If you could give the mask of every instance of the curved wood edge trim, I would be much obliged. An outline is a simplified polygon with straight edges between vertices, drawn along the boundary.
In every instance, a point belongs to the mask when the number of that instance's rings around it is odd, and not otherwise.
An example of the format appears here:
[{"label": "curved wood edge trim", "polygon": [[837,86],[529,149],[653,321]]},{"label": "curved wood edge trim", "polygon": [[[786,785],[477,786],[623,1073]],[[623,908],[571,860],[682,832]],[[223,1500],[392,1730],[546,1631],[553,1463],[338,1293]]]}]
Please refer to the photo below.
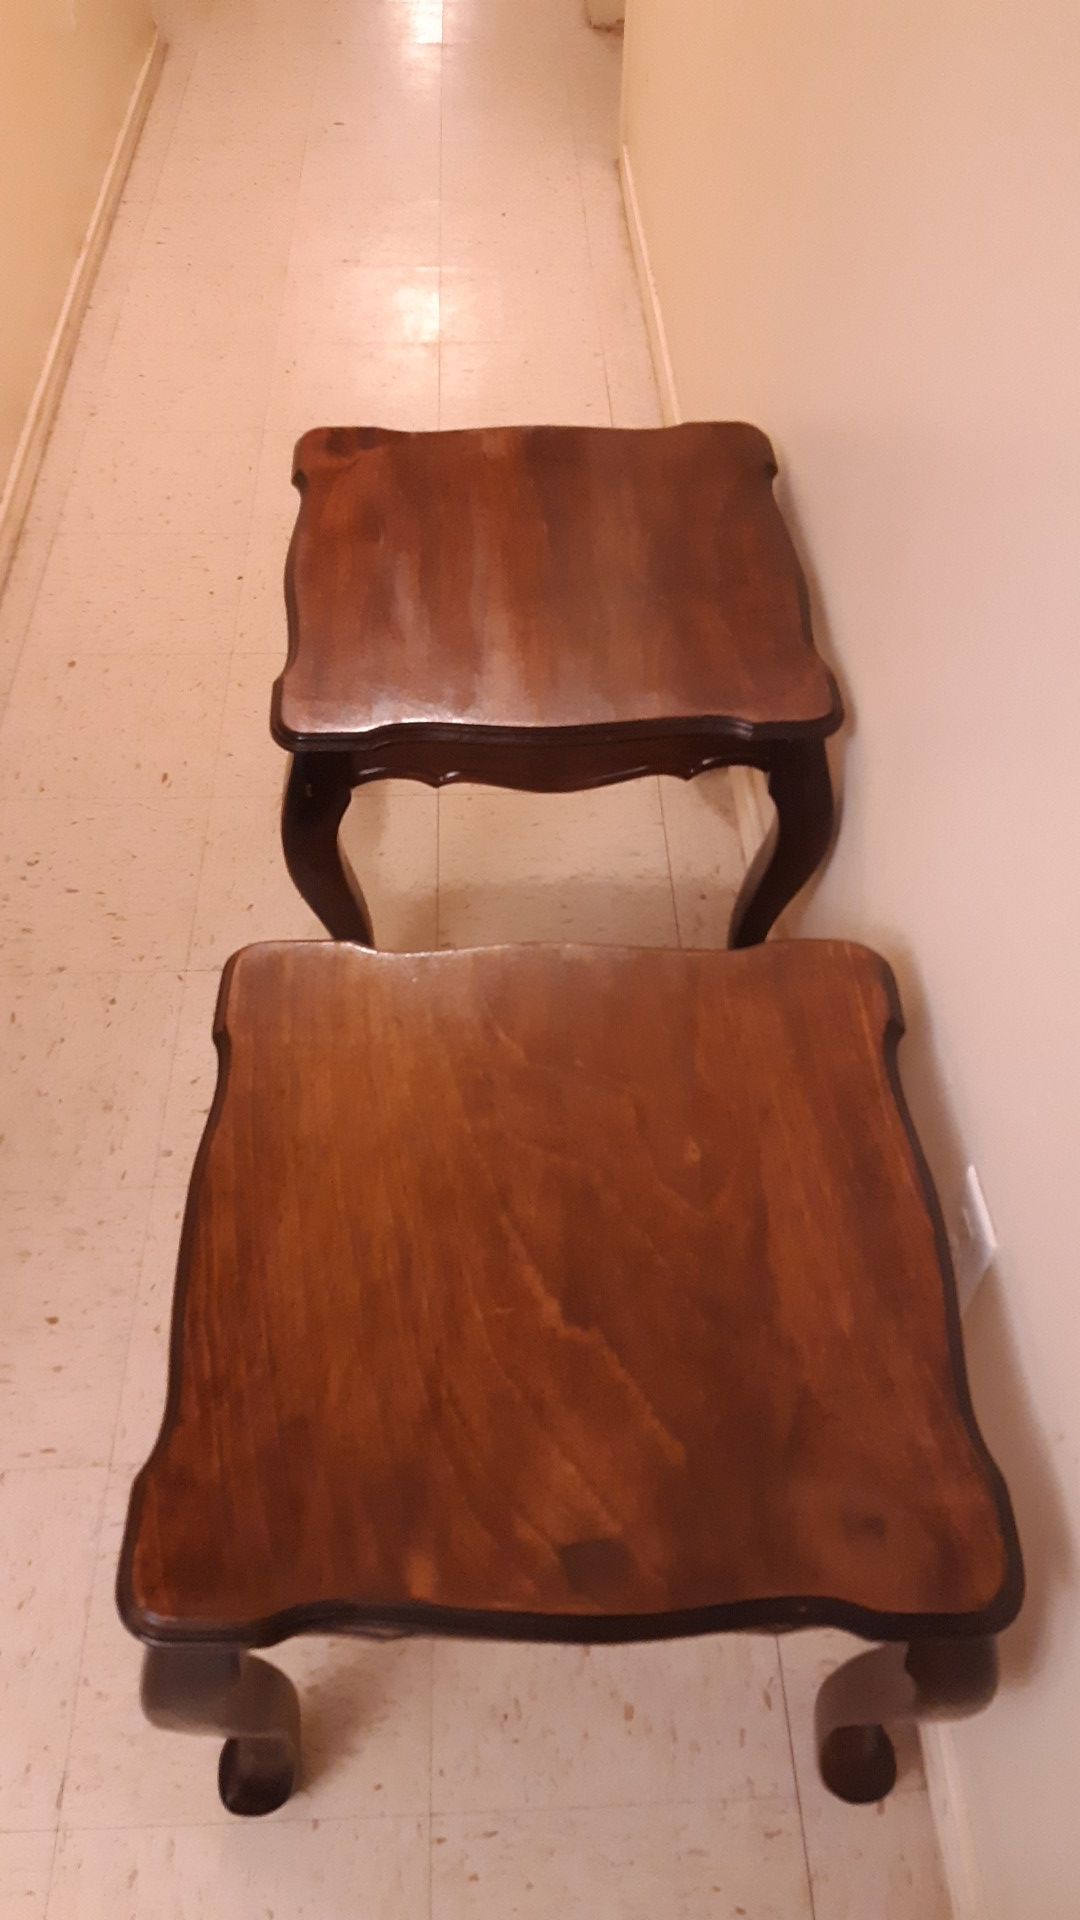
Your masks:
[{"label": "curved wood edge trim", "polygon": [[[372,425],[317,424],[305,430],[294,443],[292,458],[293,483],[297,484],[297,475],[308,476],[308,452],[315,453],[320,465],[332,460],[339,464],[349,464],[359,455],[387,442],[428,439],[450,440],[489,435],[552,434],[593,434],[610,438],[617,436],[643,438],[716,431],[748,435],[757,445],[763,467],[773,479],[778,473],[777,457],[769,436],[757,424],[740,418],[719,420],[711,417],[695,416],[658,426],[576,425],[564,422],[517,422],[503,425],[489,424],[452,428],[395,428]],[[353,443],[332,449],[330,442],[334,439]]]},{"label": "curved wood edge trim", "polygon": [[[278,742],[301,757],[331,754],[347,760],[354,788],[384,778],[412,779],[435,788],[463,781],[524,791],[577,791],[660,774],[688,780],[711,768],[747,766],[770,774],[779,754],[821,741],[812,734],[801,740],[726,732],[723,724],[699,720],[665,723],[628,723],[623,727],[546,729],[517,729],[414,722],[373,730],[369,736],[340,736],[336,746],[327,738],[301,745],[275,722],[276,704],[270,728]],[[275,683],[275,704],[281,682]]]},{"label": "curved wood edge trim", "polygon": [[979,1637],[995,1634],[1011,1623],[1019,1609],[1005,1590],[986,1608],[974,1614],[883,1613],[833,1598],[788,1596],[648,1615],[583,1615],[474,1610],[421,1605],[373,1607],[330,1601],[295,1607],[250,1622],[200,1622],[196,1627],[163,1619],[133,1606],[123,1584],[128,1543],[125,1539],[117,1599],[123,1625],[145,1645],[162,1646],[218,1643],[263,1649],[303,1633],[341,1634],[377,1638],[395,1634],[577,1644],[601,1644],[690,1637],[701,1634],[749,1630],[777,1632],[803,1628],[836,1628],[872,1641]]},{"label": "curved wood edge trim", "polygon": [[[744,721],[736,716],[710,715],[551,727],[477,725],[470,722],[400,721],[357,732],[302,733],[288,727],[281,715],[287,665],[296,654],[292,638],[285,668],[272,685],[270,729],[274,741],[288,752],[348,752],[358,760],[366,756],[387,758],[446,748],[463,761],[493,749],[520,751],[538,748],[554,753],[617,745],[655,754],[668,753],[676,742],[713,754],[745,748],[823,740],[838,731],[846,718],[835,680],[827,668],[832,704],[820,720],[784,723]],[[431,783],[463,775],[415,773],[404,777],[431,778]],[[664,770],[649,764],[645,772]],[[380,777],[377,769],[363,777]]]},{"label": "curved wood edge trim", "polygon": [[[1006,1482],[981,1432],[971,1395],[964,1345],[961,1315],[950,1246],[939,1196],[928,1161],[910,1111],[899,1069],[899,1045],[906,1029],[897,982],[891,965],[878,956],[890,1013],[883,1038],[884,1063],[896,1109],[905,1132],[915,1172],[932,1229],[942,1283],[951,1376],[962,1421],[991,1490],[1001,1532],[1005,1568],[1001,1590],[988,1611],[996,1616],[986,1632],[999,1632],[1017,1617],[1025,1595],[1025,1574],[1018,1530]],[[955,1634],[956,1626],[946,1630]]]},{"label": "curved wood edge trim", "polygon": [[1007,1487],[979,1429],[970,1393],[954,1274],[940,1203],[899,1077],[898,1053],[905,1026],[895,973],[884,957],[859,943],[825,941],[868,954],[876,963],[888,1010],[881,1042],[885,1068],[932,1227],[942,1282],[951,1373],[964,1426],[991,1488],[1002,1536],[1005,1566],[1001,1587],[986,1607],[969,1613],[889,1613],[828,1596],[783,1596],[649,1615],[587,1615],[471,1610],[426,1605],[364,1606],[348,1601],[321,1601],[289,1608],[256,1620],[182,1623],[161,1618],[136,1606],[131,1591],[132,1562],[147,1478],[171,1437],[179,1409],[184,1311],[196,1209],[204,1169],[227,1098],[231,1052],[226,1013],[238,952],[225,963],[214,1016],[213,1036],[218,1058],[218,1082],[193,1166],[181,1232],[171,1326],[165,1409],[157,1439],[132,1488],[117,1575],[116,1602],[123,1625],[144,1644],[161,1646],[217,1642],[263,1648],[302,1633],[329,1632],[374,1636],[391,1631],[460,1637],[584,1644],[683,1637],[709,1632],[831,1627],[877,1641],[984,1636],[1002,1632],[1018,1615],[1026,1591],[1021,1547]]},{"label": "curved wood edge trim", "polygon": [[[116,1583],[116,1601],[122,1622],[139,1638],[148,1639],[133,1622],[139,1612],[131,1596],[131,1574],[134,1545],[142,1513],[146,1482],[156,1461],[164,1451],[176,1424],[180,1399],[183,1341],[183,1324],[197,1206],[205,1167],[228,1096],[231,1059],[231,1044],[226,1014],[232,979],[242,949],[230,956],[223,969],[213,1017],[212,1035],[217,1057],[217,1076],[214,1093],[192,1166],[182,1220],[171,1314],[165,1404],[157,1436],[145,1463],[134,1478],[127,1512]],[[191,1639],[191,1634],[182,1634],[179,1639]]]}]

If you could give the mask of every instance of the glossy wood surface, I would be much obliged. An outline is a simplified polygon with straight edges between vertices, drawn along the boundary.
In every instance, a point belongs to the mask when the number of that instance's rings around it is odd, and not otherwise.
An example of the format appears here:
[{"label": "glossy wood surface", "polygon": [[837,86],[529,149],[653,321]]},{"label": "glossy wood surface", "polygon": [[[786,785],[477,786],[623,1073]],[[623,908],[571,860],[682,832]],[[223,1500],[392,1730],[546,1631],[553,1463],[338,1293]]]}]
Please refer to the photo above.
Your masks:
[{"label": "glossy wood surface", "polygon": [[707,734],[744,738],[821,738],[840,723],[835,683],[811,645],[803,576],[771,490],[776,464],[767,438],[748,424],[704,423],[654,430],[530,427],[411,434],[362,427],[313,430],[299,440],[293,471],[302,502],[286,571],[290,657],[273,695],[274,734],[288,748],[353,746],[416,757],[417,741],[432,745],[412,769],[395,764],[375,769],[427,778],[476,777],[469,760],[443,763],[438,730],[580,730],[585,742],[638,731],[652,743],[667,731]]},{"label": "glossy wood surface", "polygon": [[887,1635],[996,1629],[1017,1610],[1021,1575],[1007,1497],[974,1427],[935,1205],[899,1099],[893,1060],[900,1019],[887,966],[863,948],[801,941],[734,953],[546,948],[387,956],[336,944],[251,947],[226,968],[215,1028],[222,1070],[185,1220],[166,1427],[134,1491],[119,1585],[127,1625],[149,1640],[226,1637],[255,1645],[304,1627],[404,1626],[586,1639],[819,1619]]}]

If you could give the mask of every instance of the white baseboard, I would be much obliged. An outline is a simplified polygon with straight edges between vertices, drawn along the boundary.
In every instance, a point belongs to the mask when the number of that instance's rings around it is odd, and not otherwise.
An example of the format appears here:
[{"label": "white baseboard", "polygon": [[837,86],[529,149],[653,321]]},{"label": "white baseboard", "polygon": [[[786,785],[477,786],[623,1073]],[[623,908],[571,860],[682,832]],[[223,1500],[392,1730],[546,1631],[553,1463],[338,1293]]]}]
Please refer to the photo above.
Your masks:
[{"label": "white baseboard", "polygon": [[158,79],[166,48],[157,31],[136,81],[121,125],[54,331],[0,498],[0,587],[4,582],[27,510],[74,351],[78,333],[125,180]]},{"label": "white baseboard", "polygon": [[[619,171],[626,217],[665,424],[678,424],[683,420],[662,309],[650,261],[648,245],[635,186],[631,158],[625,142],[620,146]],[[729,770],[744,862],[749,865],[767,831],[768,813],[762,777],[749,768],[735,767]]]},{"label": "white baseboard", "polygon": [[662,413],[666,424],[677,424],[684,418],[679,404],[673,367],[661,308],[635,185],[631,158],[627,146],[622,144],[619,156],[619,172],[625,211],[660,397]]},{"label": "white baseboard", "polygon": [[985,1889],[960,1784],[952,1735],[948,1726],[937,1722],[926,1722],[919,1729],[931,1808],[953,1913],[953,1920],[988,1920],[989,1911]]}]

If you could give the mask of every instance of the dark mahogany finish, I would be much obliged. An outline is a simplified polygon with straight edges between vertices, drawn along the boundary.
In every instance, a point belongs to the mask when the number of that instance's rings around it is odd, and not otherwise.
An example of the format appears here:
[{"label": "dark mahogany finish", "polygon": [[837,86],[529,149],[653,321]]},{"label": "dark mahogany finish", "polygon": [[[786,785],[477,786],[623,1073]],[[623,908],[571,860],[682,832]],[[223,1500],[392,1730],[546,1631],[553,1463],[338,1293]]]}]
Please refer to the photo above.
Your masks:
[{"label": "dark mahogany finish", "polygon": [[[258,1752],[282,1756],[269,1790],[256,1767],[253,1802],[285,1794],[296,1739],[287,1726],[267,1749],[263,1685],[230,1672],[219,1716],[206,1712],[206,1645],[254,1647],[306,1629],[376,1632],[393,1629],[577,1640],[636,1638],[757,1625],[837,1624],[868,1635],[937,1642],[994,1633],[1016,1614],[1022,1575],[1006,1490],[987,1455],[968,1400],[954,1294],[936,1205],[894,1075],[900,1016],[888,967],[865,949],[835,943],[780,943],[739,954],[569,948],[378,956],[343,944],[248,948],[228,964],[219,1001],[217,1095],[194,1175],[182,1243],[165,1427],[134,1487],[119,1586],[127,1625],[150,1644],[190,1652],[202,1723],[243,1730],[236,1699],[257,1701]],[[880,1744],[845,1700],[826,1708],[820,1735],[842,1792],[869,1739],[870,1782],[880,1779]]]},{"label": "dark mahogany finish", "polygon": [[694,424],[658,430],[534,427],[412,434],[365,428],[316,429],[298,441],[293,472],[303,499],[290,561],[291,658],[277,689],[274,727],[292,750],[322,745],[367,752],[381,732],[405,726],[414,738],[433,725],[491,729],[684,728],[709,720],[745,735],[818,737],[840,718],[835,688],[810,643],[800,569],[771,490],[776,467],[769,441],[754,427],[738,424]]},{"label": "dark mahogany finish", "polygon": [[[437,784],[460,780],[542,791],[580,789],[656,772],[689,778],[709,767],[744,764],[766,771],[779,814],[779,836],[735,920],[733,945],[758,941],[825,854],[833,804],[822,742],[842,720],[836,684],[812,646],[803,576],[772,492],[775,458],[763,433],[739,423],[705,423],[656,430],[532,427],[410,434],[373,428],[316,429],[298,442],[293,472],[302,502],[286,569],[289,659],[273,691],[274,736],[297,757],[283,826],[289,867],[302,893],[333,933],[368,945],[372,933],[358,891],[339,863],[336,827],[352,787],[385,776]],[[316,777],[337,796],[333,806],[304,803]]]}]

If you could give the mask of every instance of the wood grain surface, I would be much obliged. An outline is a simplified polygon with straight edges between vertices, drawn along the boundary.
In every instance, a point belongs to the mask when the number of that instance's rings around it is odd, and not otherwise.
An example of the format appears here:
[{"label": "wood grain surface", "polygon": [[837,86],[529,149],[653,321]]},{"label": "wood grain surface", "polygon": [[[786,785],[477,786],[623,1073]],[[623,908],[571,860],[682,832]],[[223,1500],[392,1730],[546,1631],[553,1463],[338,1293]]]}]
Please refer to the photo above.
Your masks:
[{"label": "wood grain surface", "polygon": [[195,1172],[183,1236],[167,1421],[134,1492],[119,1582],[122,1615],[143,1638],[269,1641],[303,1627],[405,1626],[584,1639],[819,1619],[887,1635],[996,1629],[1017,1610],[1021,1574],[1006,1492],[979,1439],[967,1397],[956,1312],[932,1195],[898,1097],[893,1058],[900,1023],[888,967],[861,947],[800,941],[733,953],[523,947],[411,956],[326,944],[251,947],[227,966],[217,1014],[220,1084]]},{"label": "wood grain surface", "polygon": [[273,732],[287,748],[378,746],[400,728],[420,737],[441,728],[675,730],[706,718],[718,732],[744,738],[820,738],[840,725],[841,707],[833,680],[811,643],[803,575],[771,490],[776,465],[767,437],[748,424],[705,423],[650,430],[528,427],[413,434],[361,427],[312,430],[297,445],[293,477],[303,496],[287,567],[289,661],[273,692]]}]

